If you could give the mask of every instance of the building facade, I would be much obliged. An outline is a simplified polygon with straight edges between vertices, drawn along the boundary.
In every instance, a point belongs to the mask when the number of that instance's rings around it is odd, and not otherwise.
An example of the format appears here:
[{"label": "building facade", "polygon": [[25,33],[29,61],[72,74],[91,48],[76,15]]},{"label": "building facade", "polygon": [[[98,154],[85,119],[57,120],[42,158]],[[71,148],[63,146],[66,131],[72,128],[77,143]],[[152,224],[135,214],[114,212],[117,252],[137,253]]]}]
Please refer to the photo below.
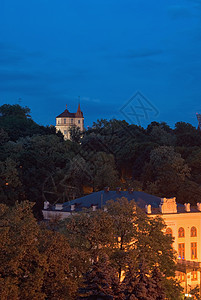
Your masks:
[{"label": "building facade", "polygon": [[173,247],[177,252],[177,267],[176,276],[184,290],[186,295],[190,293],[190,289],[194,288],[198,285],[201,290],[201,203],[197,203],[197,207],[191,207],[190,202],[183,205],[177,205],[175,198],[168,199],[164,198],[161,202],[161,206],[158,210],[156,209],[147,208],[147,213],[154,217],[160,215],[164,220],[167,226],[166,230],[166,234],[171,235],[174,239]]},{"label": "building facade", "polygon": [[129,200],[134,200],[138,206],[146,212],[148,216],[153,217],[159,216],[163,218],[167,226],[165,233],[174,237],[173,247],[177,253],[177,268],[176,277],[180,282],[186,294],[188,294],[191,288],[198,286],[201,290],[201,203],[197,203],[197,206],[194,207],[187,203],[183,205],[176,203],[176,198],[161,198],[142,192],[138,192],[131,190],[122,192],[120,188],[115,191],[111,191],[107,188],[106,190],[90,194],[86,196],[61,204],[57,204],[53,207],[49,206],[49,203],[45,203],[43,213],[45,219],[49,219],[56,217],[63,219],[68,217],[75,213],[80,211],[84,208],[91,208],[93,211],[97,209],[103,209],[109,199],[115,200],[119,198],[124,197]]},{"label": "building facade", "polygon": [[57,132],[60,131],[64,135],[64,139],[66,140],[71,138],[70,136],[70,132],[71,128],[75,127],[79,127],[81,132],[84,130],[84,120],[83,113],[80,108],[80,104],[79,103],[78,108],[76,113],[70,113],[67,108],[67,105],[65,111],[56,117],[56,128]]}]

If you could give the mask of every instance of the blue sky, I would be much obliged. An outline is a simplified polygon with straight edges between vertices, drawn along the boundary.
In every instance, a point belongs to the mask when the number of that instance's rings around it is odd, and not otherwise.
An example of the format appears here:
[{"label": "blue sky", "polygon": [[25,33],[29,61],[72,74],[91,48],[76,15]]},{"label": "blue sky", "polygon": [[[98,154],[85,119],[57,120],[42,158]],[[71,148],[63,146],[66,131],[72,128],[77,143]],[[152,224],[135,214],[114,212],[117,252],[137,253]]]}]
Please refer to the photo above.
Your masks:
[{"label": "blue sky", "polygon": [[[131,122],[145,126],[152,121],[166,121],[171,127],[178,121],[190,122],[197,127],[196,112],[201,112],[201,0],[164,1],[158,0],[56,0],[0,0],[0,105],[7,103],[13,104],[17,103],[30,107],[33,119],[40,124],[44,125],[55,124],[55,117],[63,111],[67,103],[69,111],[73,112],[77,110],[78,99],[80,95],[81,108],[85,114],[85,127],[100,118],[111,118],[126,119]],[[139,100],[135,98],[130,107],[130,100],[139,91],[144,98],[147,109],[147,114],[139,106]],[[140,118],[130,117],[132,113],[133,106]],[[124,106],[128,106],[126,113],[121,113]]]}]

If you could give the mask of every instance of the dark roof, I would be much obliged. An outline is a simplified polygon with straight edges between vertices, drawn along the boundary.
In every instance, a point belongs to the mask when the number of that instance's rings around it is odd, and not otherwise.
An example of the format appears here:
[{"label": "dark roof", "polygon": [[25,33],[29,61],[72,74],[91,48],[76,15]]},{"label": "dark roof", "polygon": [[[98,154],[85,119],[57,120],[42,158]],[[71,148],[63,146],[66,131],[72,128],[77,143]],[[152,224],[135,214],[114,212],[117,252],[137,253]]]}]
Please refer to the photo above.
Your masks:
[{"label": "dark roof", "polygon": [[71,113],[66,109],[64,109],[66,110],[55,118],[64,117],[75,117],[75,113]]},{"label": "dark roof", "polygon": [[80,104],[79,103],[78,108],[76,113],[70,113],[67,108],[66,108],[64,112],[57,116],[56,118],[64,117],[79,118],[83,118],[83,113],[80,108]]},{"label": "dark roof", "polygon": [[139,207],[144,208],[145,206],[146,205],[151,204],[152,207],[158,208],[161,201],[161,198],[142,192],[134,191],[135,192],[123,191],[99,191],[80,198],[78,198],[69,202],[64,202],[62,211],[70,212],[71,210],[71,205],[76,205],[75,209],[76,211],[80,211],[84,208],[89,208],[93,206],[94,205],[98,207],[96,208],[101,208],[105,206],[107,201],[112,200],[116,201],[119,197],[120,198],[124,197],[128,199],[128,201],[134,200]]}]

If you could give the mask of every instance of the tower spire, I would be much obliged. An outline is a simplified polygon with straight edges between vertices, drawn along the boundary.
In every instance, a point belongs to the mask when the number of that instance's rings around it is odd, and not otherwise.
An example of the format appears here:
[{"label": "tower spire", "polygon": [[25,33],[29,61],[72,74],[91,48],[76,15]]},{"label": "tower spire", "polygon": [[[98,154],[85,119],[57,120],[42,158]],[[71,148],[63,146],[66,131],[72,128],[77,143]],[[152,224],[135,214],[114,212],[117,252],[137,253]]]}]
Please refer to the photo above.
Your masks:
[{"label": "tower spire", "polygon": [[76,115],[80,117],[83,117],[83,114],[80,107],[80,96],[78,96],[79,101],[78,105],[78,109],[77,110]]}]

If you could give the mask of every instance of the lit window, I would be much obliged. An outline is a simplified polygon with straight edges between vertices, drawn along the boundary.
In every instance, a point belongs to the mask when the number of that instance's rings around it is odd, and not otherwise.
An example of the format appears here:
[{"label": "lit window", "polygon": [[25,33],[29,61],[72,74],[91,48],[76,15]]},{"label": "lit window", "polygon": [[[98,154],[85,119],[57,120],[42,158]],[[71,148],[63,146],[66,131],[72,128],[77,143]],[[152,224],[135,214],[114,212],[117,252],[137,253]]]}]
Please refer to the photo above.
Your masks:
[{"label": "lit window", "polygon": [[197,257],[197,244],[198,243],[194,242],[192,243],[191,244],[191,259],[196,259]]},{"label": "lit window", "polygon": [[172,236],[172,229],[171,228],[167,228],[166,231],[166,235],[171,236]]},{"label": "lit window", "polygon": [[185,233],[184,228],[180,227],[178,231],[178,237],[180,237],[180,238],[185,236]]},{"label": "lit window", "polygon": [[185,259],[185,244],[183,243],[179,243],[178,246],[178,250],[179,258],[184,259]]},{"label": "lit window", "polygon": [[66,119],[64,119],[64,124],[66,124]]},{"label": "lit window", "polygon": [[197,235],[197,231],[196,227],[193,226],[191,229],[191,237],[196,237]]},{"label": "lit window", "polygon": [[181,282],[185,282],[185,273],[181,272],[177,272],[179,273],[178,278],[179,276],[179,281]]},{"label": "lit window", "polygon": [[191,280],[194,281],[198,280],[197,273],[197,271],[193,271],[192,273],[191,271]]}]

